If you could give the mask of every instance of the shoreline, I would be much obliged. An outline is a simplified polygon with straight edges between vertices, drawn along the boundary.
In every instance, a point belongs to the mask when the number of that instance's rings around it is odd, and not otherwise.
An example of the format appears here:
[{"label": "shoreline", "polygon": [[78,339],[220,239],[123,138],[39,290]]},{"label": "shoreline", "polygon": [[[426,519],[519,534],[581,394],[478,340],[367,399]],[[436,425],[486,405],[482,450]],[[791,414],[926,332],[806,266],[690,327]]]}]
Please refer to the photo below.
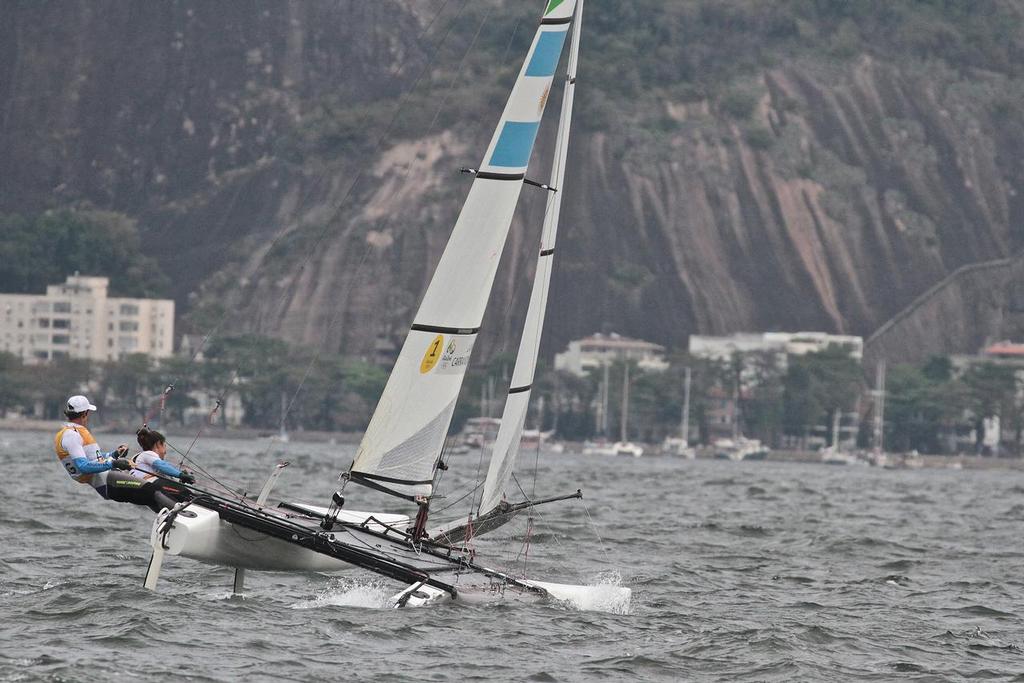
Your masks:
[{"label": "shoreline", "polygon": [[[289,433],[289,442],[324,443],[338,443],[357,444],[362,437],[362,433],[343,432],[327,432],[302,430]],[[267,439],[277,437],[279,432],[270,429],[240,428],[225,428],[214,425],[202,426],[202,436],[225,439]],[[13,431],[55,433],[60,427],[62,420],[11,419],[0,419],[0,431]],[[121,435],[134,433],[138,427],[132,426],[99,424],[89,430],[96,434],[114,434]],[[172,434],[194,436],[201,428],[197,426],[176,426],[156,428],[167,433],[168,437]]]},{"label": "shoreline", "polygon": [[[1024,458],[980,456],[962,454],[946,455],[886,453],[890,461],[889,469],[993,469],[1024,470]],[[289,433],[289,443],[337,443],[358,445],[363,433],[347,432],[330,432],[301,430]],[[202,428],[202,436],[221,439],[262,440],[277,438],[277,432],[269,429],[242,428],[225,428],[213,425],[207,425]],[[0,431],[11,431],[55,433],[61,424],[61,420],[45,420],[0,418]],[[764,461],[821,464],[821,455],[814,451],[771,450]],[[101,424],[91,430],[97,434],[132,434],[136,428]],[[164,430],[169,434],[193,436],[200,430],[197,426],[175,427]],[[566,453],[579,454],[583,447],[583,442],[562,442]],[[644,458],[676,458],[671,455],[656,453],[652,445],[647,447],[652,449]],[[698,459],[714,459],[710,451],[698,448]],[[860,465],[842,465],[842,467],[857,467]]]}]

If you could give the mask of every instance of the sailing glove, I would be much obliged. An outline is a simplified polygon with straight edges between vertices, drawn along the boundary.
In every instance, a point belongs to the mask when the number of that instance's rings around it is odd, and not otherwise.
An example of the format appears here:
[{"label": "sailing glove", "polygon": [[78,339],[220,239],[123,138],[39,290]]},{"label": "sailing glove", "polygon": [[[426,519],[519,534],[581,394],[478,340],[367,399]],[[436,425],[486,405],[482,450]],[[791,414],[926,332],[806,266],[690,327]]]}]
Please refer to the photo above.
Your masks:
[{"label": "sailing glove", "polygon": [[126,444],[121,444],[114,450],[115,457],[120,458],[125,458],[129,451],[129,446]]},{"label": "sailing glove", "polygon": [[111,461],[111,469],[120,470],[127,470],[131,469],[131,465],[129,461],[125,459],[121,458],[116,458]]},{"label": "sailing glove", "polygon": [[191,473],[183,471],[179,476],[179,482],[186,484],[195,484],[195,477]]}]

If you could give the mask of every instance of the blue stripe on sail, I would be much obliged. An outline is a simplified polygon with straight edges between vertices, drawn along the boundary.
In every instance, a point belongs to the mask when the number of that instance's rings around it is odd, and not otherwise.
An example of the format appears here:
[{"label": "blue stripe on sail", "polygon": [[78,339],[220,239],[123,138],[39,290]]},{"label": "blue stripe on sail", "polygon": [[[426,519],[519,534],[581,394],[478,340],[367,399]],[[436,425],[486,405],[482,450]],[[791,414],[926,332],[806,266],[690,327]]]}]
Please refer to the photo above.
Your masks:
[{"label": "blue stripe on sail", "polygon": [[493,166],[522,168],[528,165],[534,142],[540,123],[536,122],[520,122],[508,121],[504,125],[489,162]]},{"label": "blue stripe on sail", "polygon": [[525,76],[536,77],[549,77],[554,75],[559,60],[564,40],[568,30],[562,31],[549,31],[541,32],[535,49],[525,72]]}]

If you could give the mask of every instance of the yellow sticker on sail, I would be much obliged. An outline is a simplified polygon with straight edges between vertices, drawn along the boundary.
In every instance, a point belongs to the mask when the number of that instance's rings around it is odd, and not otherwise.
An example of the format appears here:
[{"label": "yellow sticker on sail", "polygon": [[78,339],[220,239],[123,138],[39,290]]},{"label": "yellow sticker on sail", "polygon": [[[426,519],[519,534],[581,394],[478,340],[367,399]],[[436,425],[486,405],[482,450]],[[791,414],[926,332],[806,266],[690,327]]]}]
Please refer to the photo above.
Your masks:
[{"label": "yellow sticker on sail", "polygon": [[431,371],[440,359],[442,355],[442,351],[444,343],[444,335],[438,334],[430,343],[425,353],[421,362],[420,369],[421,374],[425,374]]}]

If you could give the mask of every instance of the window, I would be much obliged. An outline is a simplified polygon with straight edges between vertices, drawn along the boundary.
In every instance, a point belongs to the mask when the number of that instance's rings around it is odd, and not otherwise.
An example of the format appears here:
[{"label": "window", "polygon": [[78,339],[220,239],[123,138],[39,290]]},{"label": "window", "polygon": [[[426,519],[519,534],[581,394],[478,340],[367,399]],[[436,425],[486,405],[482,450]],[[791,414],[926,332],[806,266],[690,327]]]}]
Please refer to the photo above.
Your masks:
[{"label": "window", "polygon": [[48,359],[49,355],[47,351],[33,351],[33,356],[38,359]]},{"label": "window", "polygon": [[71,313],[71,306],[70,302],[55,302],[53,305],[53,311],[59,313]]},{"label": "window", "polygon": [[63,334],[56,334],[52,336],[52,344],[69,344],[70,340],[69,335]]},{"label": "window", "polygon": [[121,315],[127,315],[131,316],[138,315],[139,311],[139,306],[132,304],[121,304],[119,310]]},{"label": "window", "polygon": [[42,319],[38,319],[38,326],[41,328],[49,328],[50,326],[50,320],[45,318],[40,318]]},{"label": "window", "polygon": [[52,354],[52,359],[64,358],[68,358],[70,354],[66,351],[58,351],[54,350]]},{"label": "window", "polygon": [[137,347],[137,339],[134,337],[127,337],[121,336],[118,341],[118,347],[123,351],[134,351]]},{"label": "window", "polygon": [[119,328],[121,332],[131,332],[138,331],[139,325],[137,321],[121,321],[119,324]]},{"label": "window", "polygon": [[114,329],[114,325],[111,321],[111,323],[108,323],[108,331],[113,331]]},{"label": "window", "polygon": [[53,328],[62,329],[66,329],[70,328],[70,320],[66,319],[53,319]]}]

